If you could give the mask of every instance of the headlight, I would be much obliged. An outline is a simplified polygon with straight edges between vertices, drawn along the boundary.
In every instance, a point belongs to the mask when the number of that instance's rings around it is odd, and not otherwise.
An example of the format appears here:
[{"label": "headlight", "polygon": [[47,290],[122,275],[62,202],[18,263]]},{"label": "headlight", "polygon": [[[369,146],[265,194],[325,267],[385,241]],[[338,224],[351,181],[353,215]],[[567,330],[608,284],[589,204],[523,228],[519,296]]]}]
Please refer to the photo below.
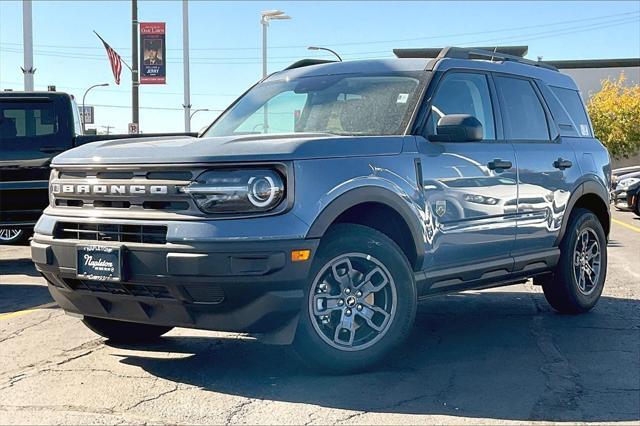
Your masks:
[{"label": "headlight", "polygon": [[640,178],[629,178],[621,180],[618,184],[618,187],[625,188],[627,188],[639,182],[640,182]]},{"label": "headlight", "polygon": [[464,197],[465,201],[466,201],[479,204],[491,205],[495,205],[498,203],[498,199],[492,197],[488,197],[480,195],[470,194],[465,194]]},{"label": "headlight", "polygon": [[184,192],[191,195],[200,209],[205,212],[214,214],[247,213],[257,213],[272,210],[280,204],[284,196],[285,188],[283,179],[277,171],[266,169],[247,169],[245,170],[215,170],[204,172],[193,182],[184,188]]},{"label": "headlight", "polygon": [[53,183],[52,185],[53,180],[57,178],[58,176],[58,172],[54,169],[52,169],[50,173],[48,187],[48,191],[49,205],[53,207],[55,207],[55,197],[53,191]]}]

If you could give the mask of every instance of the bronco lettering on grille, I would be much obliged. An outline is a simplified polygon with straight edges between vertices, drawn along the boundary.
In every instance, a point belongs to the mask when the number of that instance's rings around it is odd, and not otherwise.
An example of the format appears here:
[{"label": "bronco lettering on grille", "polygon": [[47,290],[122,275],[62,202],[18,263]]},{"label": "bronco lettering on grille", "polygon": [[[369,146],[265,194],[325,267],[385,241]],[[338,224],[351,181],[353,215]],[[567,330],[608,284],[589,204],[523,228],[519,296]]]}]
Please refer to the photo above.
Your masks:
[{"label": "bronco lettering on grille", "polygon": [[164,185],[109,185],[99,184],[95,185],[81,184],[60,184],[54,183],[52,186],[52,194],[100,194],[121,195],[125,195],[129,194],[133,195],[148,194],[168,194],[168,186]]}]

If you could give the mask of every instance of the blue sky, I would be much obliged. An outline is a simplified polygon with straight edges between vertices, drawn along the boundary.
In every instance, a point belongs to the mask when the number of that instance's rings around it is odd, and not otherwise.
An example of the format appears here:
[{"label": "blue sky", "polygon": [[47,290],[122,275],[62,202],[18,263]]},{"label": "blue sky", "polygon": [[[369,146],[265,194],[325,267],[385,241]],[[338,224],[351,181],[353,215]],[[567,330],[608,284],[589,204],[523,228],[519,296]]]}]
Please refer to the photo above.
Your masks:
[{"label": "blue sky", "polygon": [[[621,58],[640,56],[640,1],[499,2],[263,2],[210,2],[190,0],[191,86],[193,108],[221,109],[261,77],[261,28],[259,24],[260,10],[281,9],[294,18],[289,21],[275,21],[269,28],[269,71],[276,71],[301,58],[324,56],[319,52],[308,52],[304,46],[319,45],[335,49],[346,59],[391,57],[393,47],[437,47],[447,45],[528,44],[530,59],[541,55],[545,59]],[[123,68],[121,86],[115,85],[104,49],[92,30],[101,34],[128,63],[131,59],[131,9],[129,1],[33,1],[35,86],[41,90],[51,83],[80,99],[86,88],[95,83],[109,82],[111,87],[94,89],[87,98],[87,104],[96,105],[96,124],[116,126],[111,132],[125,132],[131,117],[130,72]],[[139,1],[139,21],[167,21],[168,84],[140,86],[140,125],[143,132],[183,131],[182,17],[181,1]],[[0,89],[22,90],[22,2],[1,0],[0,5]],[[192,127],[197,130],[215,117],[217,112],[200,112],[194,117]]]}]

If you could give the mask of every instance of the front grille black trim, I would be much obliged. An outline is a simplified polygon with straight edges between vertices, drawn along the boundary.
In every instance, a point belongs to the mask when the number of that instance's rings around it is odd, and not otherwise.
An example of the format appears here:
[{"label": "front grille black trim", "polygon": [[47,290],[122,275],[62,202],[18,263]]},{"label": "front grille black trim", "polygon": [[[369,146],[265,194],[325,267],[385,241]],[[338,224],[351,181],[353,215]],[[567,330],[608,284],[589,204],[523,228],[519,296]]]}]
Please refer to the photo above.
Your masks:
[{"label": "front grille black trim", "polygon": [[167,286],[155,284],[145,284],[121,282],[114,282],[87,280],[69,279],[65,279],[65,283],[74,290],[85,291],[93,293],[106,293],[114,295],[119,295],[137,297],[144,297],[168,300],[176,300],[171,293]]},{"label": "front grille black trim", "polygon": [[141,225],[119,224],[84,223],[66,222],[57,222],[53,237],[60,239],[87,240],[93,241],[143,243],[152,244],[166,244],[167,226],[161,225]]}]

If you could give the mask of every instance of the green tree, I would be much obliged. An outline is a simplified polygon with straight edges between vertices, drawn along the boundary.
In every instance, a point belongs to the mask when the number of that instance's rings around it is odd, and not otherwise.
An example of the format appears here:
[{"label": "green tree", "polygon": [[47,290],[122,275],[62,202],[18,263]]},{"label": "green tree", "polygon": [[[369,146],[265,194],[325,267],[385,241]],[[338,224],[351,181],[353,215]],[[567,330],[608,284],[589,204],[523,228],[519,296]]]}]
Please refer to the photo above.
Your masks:
[{"label": "green tree", "polygon": [[601,90],[592,96],[588,104],[588,111],[593,125],[595,136],[606,145],[611,155],[616,158],[628,157],[636,153],[640,148],[640,85],[624,86],[625,77],[623,73],[617,81],[607,80],[603,81]]}]

